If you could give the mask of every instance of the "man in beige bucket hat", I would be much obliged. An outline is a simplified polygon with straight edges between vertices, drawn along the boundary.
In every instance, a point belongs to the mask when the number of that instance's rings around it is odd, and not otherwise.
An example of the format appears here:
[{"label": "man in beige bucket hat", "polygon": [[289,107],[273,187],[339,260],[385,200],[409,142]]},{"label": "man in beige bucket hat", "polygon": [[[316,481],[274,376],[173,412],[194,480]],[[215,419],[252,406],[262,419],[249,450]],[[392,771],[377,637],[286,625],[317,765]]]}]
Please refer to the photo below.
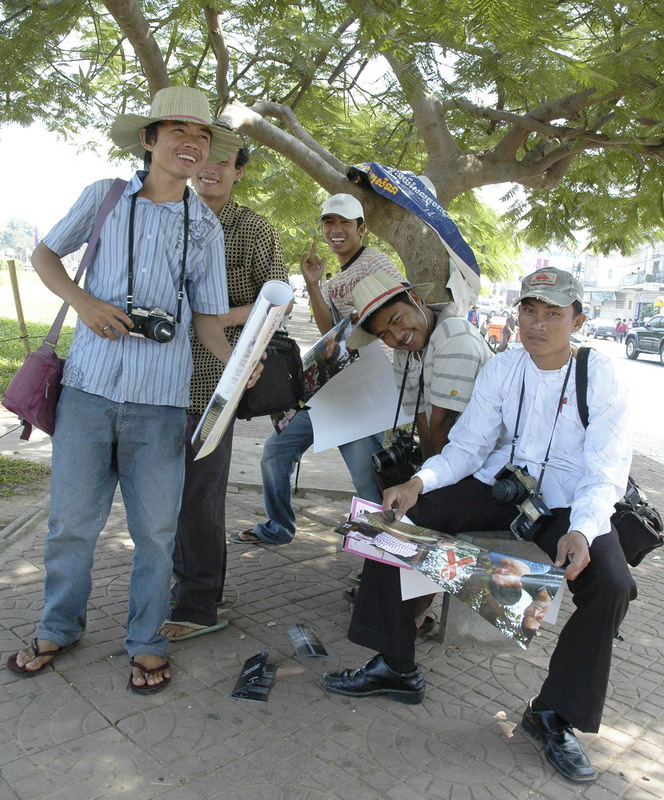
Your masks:
[{"label": "man in beige bucket hat", "polygon": [[395,378],[398,386],[404,385],[403,407],[411,415],[415,412],[420,385],[422,389],[417,424],[423,458],[427,458],[439,452],[447,442],[450,429],[469,401],[478,371],[491,355],[490,349],[472,324],[450,312],[447,304],[424,304],[434,284],[405,285],[384,271],[378,271],[361,280],[352,290],[352,299],[359,316],[357,329],[348,337],[348,346],[355,349],[368,345],[377,338],[394,350],[393,359]]},{"label": "man in beige bucket hat", "polygon": [[45,545],[45,605],[33,644],[8,658],[7,668],[18,677],[33,677],[84,638],[95,544],[108,516],[116,485],[120,484],[125,502],[128,526],[135,547],[131,572],[125,645],[132,666],[127,689],[142,694],[163,690],[170,680],[169,664],[164,659],[168,639],[156,633],[168,612],[173,547],[184,472],[184,429],[192,365],[189,329],[191,322],[206,347],[223,361],[229,350],[218,315],[228,312],[223,233],[213,213],[187,187],[187,181],[203,168],[211,152],[217,160],[233,153],[242,142],[235,134],[212,127],[207,100],[201,91],[174,86],[157,92],[149,115],[120,115],[113,124],[111,136],[118,146],[138,156],[149,153],[149,171],[139,170],[126,186],[105,220],[96,252],[88,267],[84,289],[72,281],[60,260],[89,240],[98,212],[114,181],[104,179],[87,187],[62,221],[56,224],[34,251],[32,264],[48,288],[75,307],[79,320],[64,372],[53,441],[53,473],[49,527]]}]

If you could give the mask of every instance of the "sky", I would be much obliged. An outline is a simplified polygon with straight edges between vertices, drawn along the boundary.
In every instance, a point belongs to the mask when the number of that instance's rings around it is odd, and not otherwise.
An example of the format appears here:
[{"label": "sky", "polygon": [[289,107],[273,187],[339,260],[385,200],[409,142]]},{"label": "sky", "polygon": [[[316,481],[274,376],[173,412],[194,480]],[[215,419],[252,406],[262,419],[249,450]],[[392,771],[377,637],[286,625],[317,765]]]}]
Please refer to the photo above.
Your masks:
[{"label": "sky", "polygon": [[78,152],[80,143],[68,143],[56,134],[48,131],[43,125],[37,123],[27,128],[14,124],[0,126],[0,149],[3,155],[3,190],[0,194],[0,226],[13,218],[26,221],[37,227],[40,237],[49,231],[55,222],[62,218],[87,185],[99,179],[113,177],[129,178],[132,173],[132,164],[128,161],[109,163],[104,151],[110,146],[99,140],[97,152]]}]

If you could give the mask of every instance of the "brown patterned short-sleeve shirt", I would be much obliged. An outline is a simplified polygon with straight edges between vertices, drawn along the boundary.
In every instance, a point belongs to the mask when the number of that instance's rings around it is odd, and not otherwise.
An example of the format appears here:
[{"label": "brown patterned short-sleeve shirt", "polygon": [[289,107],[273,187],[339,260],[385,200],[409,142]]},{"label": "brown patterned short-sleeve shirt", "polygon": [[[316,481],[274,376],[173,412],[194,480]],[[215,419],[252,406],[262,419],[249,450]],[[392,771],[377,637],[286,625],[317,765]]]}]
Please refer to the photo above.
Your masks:
[{"label": "brown patterned short-sleeve shirt", "polygon": [[[241,206],[231,198],[221,210],[219,217],[224,233],[226,256],[226,268],[229,299],[231,307],[241,306],[253,303],[258,295],[263,284],[269,280],[280,280],[288,283],[288,272],[283,262],[282,248],[276,231],[268,221],[245,206]],[[223,371],[223,364],[203,346],[192,329],[191,333],[192,351],[194,365],[191,383],[192,404],[187,412],[197,414],[203,413]],[[235,346],[243,326],[232,326],[225,329],[226,336],[231,347]]]}]

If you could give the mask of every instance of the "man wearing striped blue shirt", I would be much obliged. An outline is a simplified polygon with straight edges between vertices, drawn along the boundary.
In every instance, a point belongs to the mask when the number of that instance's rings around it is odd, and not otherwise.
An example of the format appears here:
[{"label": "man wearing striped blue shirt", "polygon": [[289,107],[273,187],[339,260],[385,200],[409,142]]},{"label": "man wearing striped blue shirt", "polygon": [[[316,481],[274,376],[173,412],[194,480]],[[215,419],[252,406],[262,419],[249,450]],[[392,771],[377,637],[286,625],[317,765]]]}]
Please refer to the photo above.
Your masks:
[{"label": "man wearing striped blue shirt", "polygon": [[74,206],[34,250],[33,265],[45,284],[78,312],[75,336],[65,368],[53,442],[53,473],[49,528],[45,546],[45,605],[33,644],[10,657],[7,668],[21,677],[32,677],[84,636],[95,544],[108,516],[118,481],[122,490],[129,531],[135,547],[130,580],[126,646],[132,668],[127,688],[140,694],[163,690],[171,678],[165,655],[167,639],[156,632],[167,615],[173,546],[183,482],[185,409],[189,404],[189,382],[192,368],[189,335],[190,322],[204,345],[224,362],[230,351],[218,315],[228,312],[223,236],[214,214],[187,189],[187,180],[198,174],[208,159],[226,160],[242,143],[235,134],[212,126],[208,102],[202,91],[172,86],[156,93],[149,116],[119,115],[112,125],[111,138],[120,148],[145,158],[149,171],[137,171],[103,225],[98,249],[87,271],[84,289],[74,284],[60,259],[83,245],[90,236],[99,208],[113,181],[100,181],[86,188]]}]

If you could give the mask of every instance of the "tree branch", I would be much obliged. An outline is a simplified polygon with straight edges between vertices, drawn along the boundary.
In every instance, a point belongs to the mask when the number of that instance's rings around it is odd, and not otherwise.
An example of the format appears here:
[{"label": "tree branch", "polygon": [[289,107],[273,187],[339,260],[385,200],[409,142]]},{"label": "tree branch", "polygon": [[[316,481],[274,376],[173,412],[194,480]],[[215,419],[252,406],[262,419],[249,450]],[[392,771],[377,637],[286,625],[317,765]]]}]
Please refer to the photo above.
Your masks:
[{"label": "tree branch", "polygon": [[303,130],[291,110],[266,101],[259,101],[250,108],[236,102],[226,105],[219,119],[239,131],[281,154],[305,172],[329,192],[349,191],[350,184],[346,177],[347,165],[332,156],[308,135],[303,136],[285,131],[266,120],[264,116],[273,116],[279,120],[288,119],[289,123],[300,135]]},{"label": "tree branch", "polygon": [[272,117],[281,121],[294,137],[307,147],[307,149],[315,153],[334,169],[345,174],[346,165],[334,156],[308,133],[298,120],[292,109],[285,105],[260,99],[250,109],[262,117]]},{"label": "tree branch", "polygon": [[145,18],[135,0],[103,0],[104,4],[117,23],[123,33],[131,44],[141,64],[146,76],[151,97],[160,89],[169,86],[169,79],[166,67],[159,47]]},{"label": "tree branch", "polygon": [[440,100],[427,90],[425,82],[419,70],[413,61],[406,62],[401,60],[392,52],[384,50],[382,53],[390,65],[414,113],[414,120],[429,156],[430,163],[443,163],[457,158],[461,152],[444,119],[444,108]]},{"label": "tree branch", "polygon": [[209,41],[216,58],[217,62],[215,77],[215,86],[219,101],[219,107],[224,107],[230,98],[228,80],[228,72],[230,60],[228,50],[223,33],[221,21],[221,15],[208,6],[203,8],[206,23],[208,30]]}]

